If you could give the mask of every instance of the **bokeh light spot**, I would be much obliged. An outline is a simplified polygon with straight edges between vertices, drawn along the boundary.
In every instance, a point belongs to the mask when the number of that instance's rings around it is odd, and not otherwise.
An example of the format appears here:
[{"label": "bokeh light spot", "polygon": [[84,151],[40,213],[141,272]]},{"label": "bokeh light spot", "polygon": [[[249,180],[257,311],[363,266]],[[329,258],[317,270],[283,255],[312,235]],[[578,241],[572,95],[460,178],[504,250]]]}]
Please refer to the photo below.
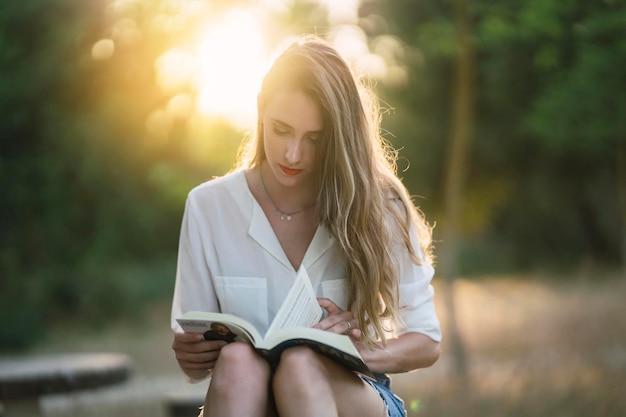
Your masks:
[{"label": "bokeh light spot", "polygon": [[420,407],[420,400],[418,399],[412,399],[409,406],[410,410],[414,413],[417,413]]},{"label": "bokeh light spot", "polygon": [[101,39],[95,43],[92,47],[91,52],[92,59],[96,61],[104,61],[110,59],[114,53],[115,49],[115,45],[113,40],[109,39]]}]

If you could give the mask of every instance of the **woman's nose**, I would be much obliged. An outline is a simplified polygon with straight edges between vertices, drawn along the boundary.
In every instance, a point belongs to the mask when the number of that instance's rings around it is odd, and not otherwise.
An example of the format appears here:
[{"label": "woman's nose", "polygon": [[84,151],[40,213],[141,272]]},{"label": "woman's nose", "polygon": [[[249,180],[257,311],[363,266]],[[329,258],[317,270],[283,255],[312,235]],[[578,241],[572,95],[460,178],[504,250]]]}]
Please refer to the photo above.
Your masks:
[{"label": "woman's nose", "polygon": [[285,155],[287,161],[292,164],[299,162],[302,156],[302,146],[301,141],[295,138],[293,138],[288,141],[286,152]]}]

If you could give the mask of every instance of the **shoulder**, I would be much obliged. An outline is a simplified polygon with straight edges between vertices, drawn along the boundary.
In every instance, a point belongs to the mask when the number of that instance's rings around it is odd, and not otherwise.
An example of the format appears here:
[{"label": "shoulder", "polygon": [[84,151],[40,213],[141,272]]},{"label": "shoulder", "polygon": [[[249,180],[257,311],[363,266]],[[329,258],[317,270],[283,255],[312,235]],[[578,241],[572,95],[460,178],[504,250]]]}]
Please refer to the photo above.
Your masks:
[{"label": "shoulder", "polygon": [[253,198],[247,183],[244,171],[238,170],[227,174],[223,176],[212,179],[196,186],[188,194],[186,204],[186,210],[192,212],[211,213],[215,214],[237,210],[249,211]]},{"label": "shoulder", "polygon": [[198,185],[191,190],[188,194],[188,200],[193,201],[201,201],[212,200],[229,194],[245,192],[246,181],[243,171],[234,171],[223,176],[214,178]]}]

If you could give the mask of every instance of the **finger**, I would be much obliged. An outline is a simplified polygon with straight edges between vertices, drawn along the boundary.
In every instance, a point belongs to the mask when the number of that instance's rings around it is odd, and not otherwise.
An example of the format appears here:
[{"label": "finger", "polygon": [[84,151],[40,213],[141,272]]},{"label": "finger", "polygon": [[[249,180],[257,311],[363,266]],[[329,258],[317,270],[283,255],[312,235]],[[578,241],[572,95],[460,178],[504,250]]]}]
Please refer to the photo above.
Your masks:
[{"label": "finger", "polygon": [[176,358],[181,368],[189,370],[202,370],[214,368],[220,353],[220,349],[215,351],[213,351],[198,353],[192,353],[181,351],[176,351]]},{"label": "finger", "polygon": [[177,332],[174,334],[174,338],[175,342],[186,343],[190,343],[199,342],[204,340],[204,337],[202,333],[193,333],[181,332]]},{"label": "finger", "polygon": [[352,323],[354,320],[347,319],[339,323],[333,327],[334,331],[340,334],[350,335],[353,330],[355,330],[355,329]]},{"label": "finger", "polygon": [[334,302],[327,298],[317,298],[318,302],[320,306],[326,310],[329,315],[332,315],[337,314],[343,311]]},{"label": "finger", "polygon": [[216,361],[219,356],[220,351],[213,351],[198,353],[193,353],[182,351],[177,351],[175,356],[177,360],[181,363],[196,364],[201,364]]},{"label": "finger", "polygon": [[186,345],[180,350],[188,353],[199,354],[213,352],[219,353],[222,347],[226,345],[227,343],[223,341],[204,341],[198,343]]},{"label": "finger", "polygon": [[182,361],[178,361],[180,368],[184,369],[185,370],[206,370],[214,368],[216,364],[217,360],[211,360],[213,361],[196,362]]},{"label": "finger", "polygon": [[344,317],[343,319],[340,314],[336,314],[334,315],[330,315],[325,318],[315,325],[313,327],[318,328],[324,330],[328,330],[332,328],[342,321],[344,321]]},{"label": "finger", "polygon": [[328,331],[338,334],[349,334],[356,326],[356,321],[351,316],[353,315],[349,312],[341,312],[343,313],[330,316],[318,323],[320,329]]},{"label": "finger", "polygon": [[362,333],[360,329],[354,327],[350,333],[350,337],[356,341],[360,341],[362,337]]},{"label": "finger", "polygon": [[175,338],[171,348],[177,352],[198,353],[213,351],[218,351],[227,344],[225,341],[205,341],[201,333],[199,342],[193,338],[191,342],[186,342],[179,340],[182,338]]}]

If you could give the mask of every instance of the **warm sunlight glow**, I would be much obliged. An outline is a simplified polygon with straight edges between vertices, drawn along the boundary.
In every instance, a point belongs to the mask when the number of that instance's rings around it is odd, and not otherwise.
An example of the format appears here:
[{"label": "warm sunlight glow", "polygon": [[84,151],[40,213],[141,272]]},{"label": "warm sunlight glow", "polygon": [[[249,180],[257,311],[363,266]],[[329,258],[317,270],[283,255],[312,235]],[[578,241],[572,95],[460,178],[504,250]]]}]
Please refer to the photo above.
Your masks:
[{"label": "warm sunlight glow", "polygon": [[[196,7],[192,9],[200,16],[194,21],[193,28],[187,31],[188,41],[180,44],[161,55],[156,63],[157,80],[164,92],[172,94],[183,92],[193,92],[193,96],[188,95],[180,96],[165,109],[170,118],[179,118],[183,115],[225,118],[239,128],[247,129],[252,127],[256,119],[256,96],[267,65],[268,51],[261,22],[255,9],[232,8],[219,13],[212,9],[211,13],[203,13]],[[159,122],[151,124],[155,126],[163,124]],[[192,18],[186,15],[188,21]]]},{"label": "warm sunlight glow", "polygon": [[169,51],[162,55],[156,62],[157,72],[157,79],[161,87],[166,91],[175,91],[184,87],[192,83],[197,64],[194,60],[193,56],[182,48],[177,48]]},{"label": "warm sunlight glow", "polygon": [[213,24],[208,25],[201,39],[197,52],[199,68],[197,81],[198,95],[198,110],[202,113],[224,116],[238,125],[251,126],[256,116],[256,99],[261,79],[266,68],[266,48],[262,29],[250,11],[235,8]]},{"label": "warm sunlight glow", "polygon": [[[155,131],[160,126],[169,126],[172,120],[182,120],[223,118],[237,128],[247,130],[253,128],[256,118],[256,99],[262,78],[268,67],[271,52],[284,48],[288,40],[292,40],[287,30],[282,36],[283,40],[279,45],[268,43],[275,42],[280,28],[268,26],[268,11],[257,6],[239,7],[219,7],[214,4],[190,0],[185,0],[174,13],[160,13],[153,23],[156,29],[171,36],[176,36],[181,40],[160,56],[156,63],[157,80],[164,93],[177,98],[161,109],[163,113],[153,117],[149,124]],[[327,33],[327,38],[354,67],[360,73],[368,77],[384,80],[388,72],[388,61],[379,52],[370,50],[366,33],[357,25],[359,0],[347,0],[339,2],[331,0],[321,0],[321,4],[326,8],[333,26]],[[131,20],[127,19],[117,26],[120,38],[141,39]],[[111,46],[103,43],[96,48],[93,59],[105,59]],[[276,10],[281,10],[288,3],[275,0],[263,0],[273,4]],[[393,58],[396,53],[379,41],[381,51]]]}]

